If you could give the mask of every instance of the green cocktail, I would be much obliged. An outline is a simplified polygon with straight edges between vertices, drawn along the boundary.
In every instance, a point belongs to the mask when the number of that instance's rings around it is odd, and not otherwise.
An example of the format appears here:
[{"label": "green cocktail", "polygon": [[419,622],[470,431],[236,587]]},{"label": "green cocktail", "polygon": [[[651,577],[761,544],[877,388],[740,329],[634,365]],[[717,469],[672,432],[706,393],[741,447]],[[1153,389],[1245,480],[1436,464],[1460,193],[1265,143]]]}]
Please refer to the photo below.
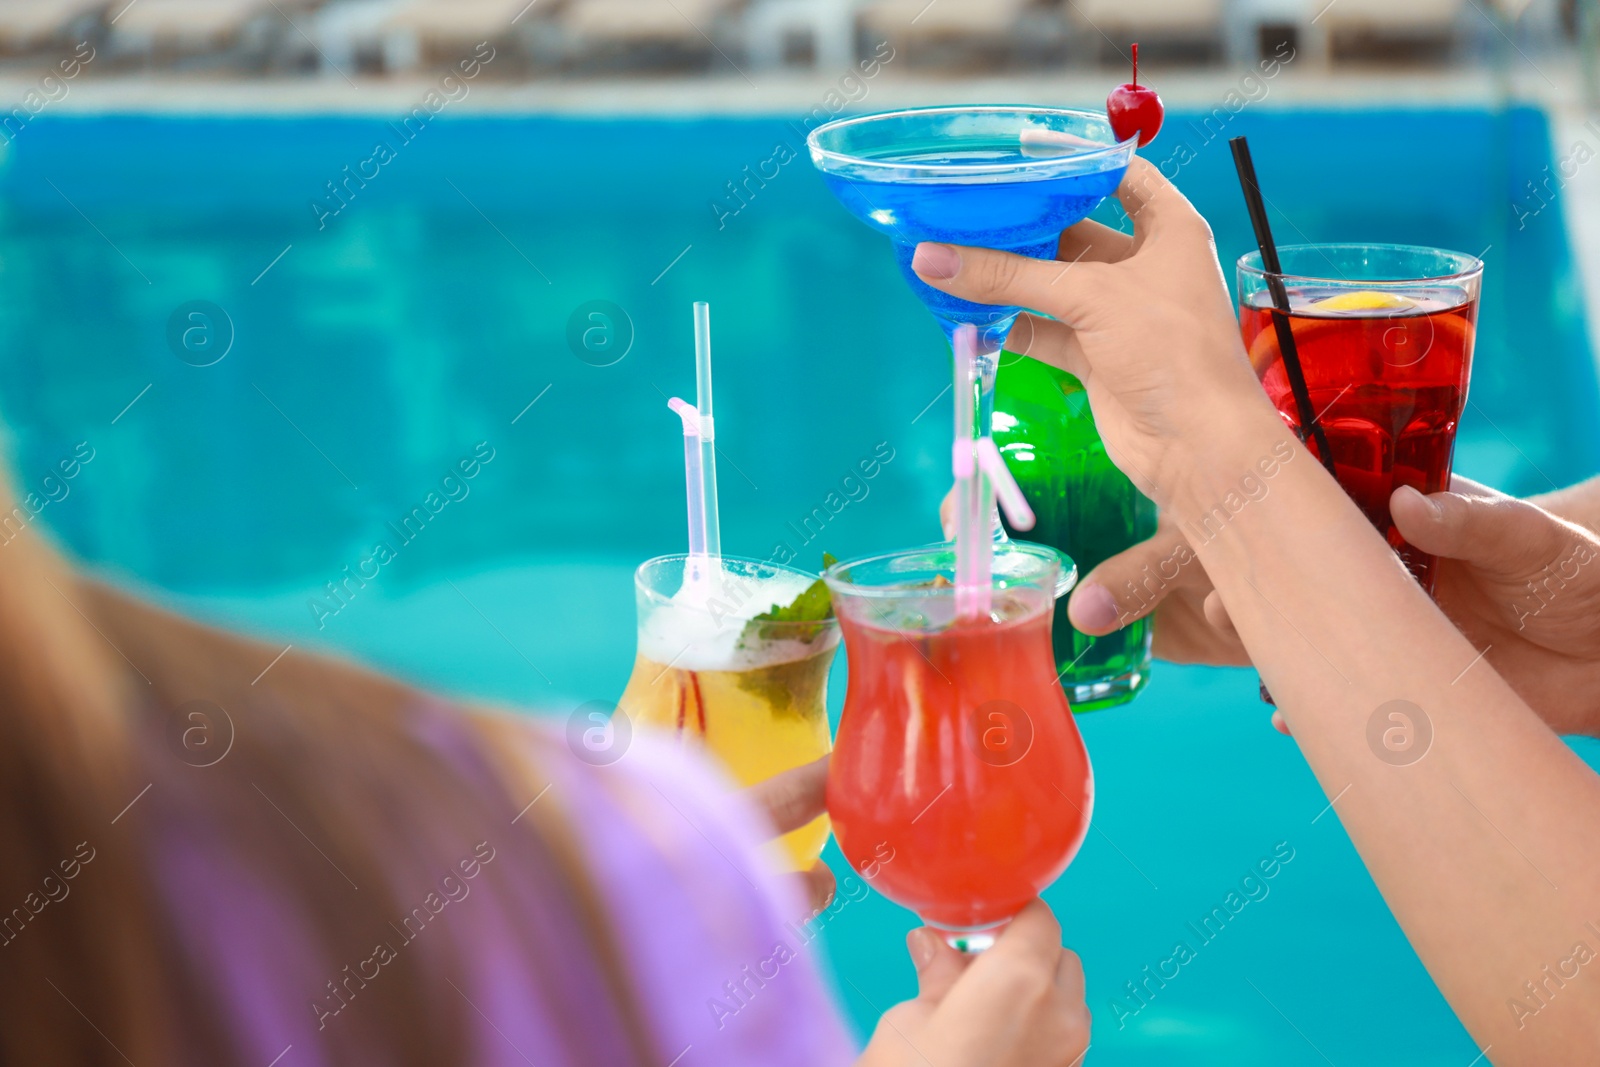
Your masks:
[{"label": "green cocktail", "polygon": [[[1067,552],[1085,575],[1104,560],[1154,535],[1157,509],[1110,460],[1096,428],[1083,387],[1073,375],[1008,351],[1002,353],[996,386],[992,436],[1038,518],[1035,527],[1021,536]],[[1151,631],[1148,617],[1098,639],[1082,634],[1071,626],[1065,598],[1057,602],[1053,628],[1054,649],[1061,682],[1073,709],[1080,712],[1115,706],[1131,700],[1148,682],[1151,663]]]}]

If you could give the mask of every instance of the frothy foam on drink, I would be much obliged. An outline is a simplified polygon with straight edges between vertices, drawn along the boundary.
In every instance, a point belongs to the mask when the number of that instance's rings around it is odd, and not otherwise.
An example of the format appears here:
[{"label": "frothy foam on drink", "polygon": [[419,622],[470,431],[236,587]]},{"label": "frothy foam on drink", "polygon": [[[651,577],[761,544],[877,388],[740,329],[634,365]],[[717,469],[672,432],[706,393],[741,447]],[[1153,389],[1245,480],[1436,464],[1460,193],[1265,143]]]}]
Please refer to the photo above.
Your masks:
[{"label": "frothy foam on drink", "polygon": [[790,604],[812,581],[801,575],[782,572],[762,579],[728,575],[705,601],[681,590],[666,604],[653,607],[641,624],[638,637],[639,655],[673,669],[734,671],[747,670],[806,658],[830,648],[837,640],[837,634],[820,634],[810,641],[785,638],[749,641],[741,646],[740,640],[748,621],[778,605]]}]

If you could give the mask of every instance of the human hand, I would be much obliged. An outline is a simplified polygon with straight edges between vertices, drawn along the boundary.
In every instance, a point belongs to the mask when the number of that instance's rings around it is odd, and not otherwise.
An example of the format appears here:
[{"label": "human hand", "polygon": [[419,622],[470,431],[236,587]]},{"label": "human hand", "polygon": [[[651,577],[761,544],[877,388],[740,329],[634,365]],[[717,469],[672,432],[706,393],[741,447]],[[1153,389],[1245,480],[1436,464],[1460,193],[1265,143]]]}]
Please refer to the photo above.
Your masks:
[{"label": "human hand", "polygon": [[1035,899],[1005,928],[992,948],[973,958],[950,948],[936,931],[922,927],[908,934],[907,943],[918,973],[919,996],[885,1012],[856,1067],[978,1067],[1072,1067],[1080,1062],[1089,1044],[1090,1025],[1081,960],[1061,945],[1061,927],[1047,906]]},{"label": "human hand", "polygon": [[1410,488],[1399,488],[1391,498],[1391,512],[1400,534],[1415,547],[1438,556],[1436,601],[1476,648],[1487,649],[1485,659],[1554,731],[1600,735],[1600,537],[1527,501],[1515,499],[1458,476],[1452,478],[1451,491],[1426,496]]},{"label": "human hand", "polygon": [[982,303],[1030,307],[1054,316],[1022,315],[1011,333],[1007,347],[1073,373],[1085,386],[1097,425],[1112,460],[1148,495],[1165,506],[1195,467],[1206,463],[1206,449],[1221,436],[1218,429],[1243,430],[1253,425],[1283,436],[1286,432],[1248,362],[1208,224],[1154,166],[1136,157],[1116,193],[1136,227],[1131,236],[1092,222],[1082,222],[1062,234],[1056,263],[991,250],[930,243],[919,244],[911,266],[925,283],[953,295]]},{"label": "human hand", "polygon": [[1078,581],[1069,603],[1069,617],[1074,627],[1090,636],[1103,636],[1152,614],[1153,650],[1156,657],[1170,662],[1215,665],[1249,665],[1250,659],[1229,621],[1208,575],[1187,541],[1167,514],[1161,515],[1154,536],[1102,562]]},{"label": "human hand", "polygon": [[[746,789],[745,794],[752,804],[767,815],[779,835],[803,827],[825,812],[825,793],[830,757],[825,755],[815,761],[781,772]],[[833,872],[819,859],[810,869],[798,874],[814,912],[824,910],[833,899],[836,883]]]},{"label": "human hand", "polygon": [[[1221,612],[1220,600],[1214,596],[1212,584],[1187,543],[1168,517],[1162,514],[1152,537],[1103,562],[1078,580],[1068,605],[1071,624],[1082,633],[1096,637],[1109,634],[1153,613],[1154,655],[1169,662],[1217,665],[1248,665],[1249,659],[1231,627],[1219,628],[1210,621],[1206,611]],[[954,537],[955,490],[951,489],[940,504],[940,521],[946,540]]]},{"label": "human hand", "polygon": [[1600,533],[1600,476],[1594,476],[1583,482],[1527,498],[1530,502],[1559,517],[1593,532]]},{"label": "human hand", "polygon": [[[1435,601],[1475,647],[1488,649],[1485,659],[1555,731],[1600,735],[1600,707],[1573,700],[1573,693],[1600,693],[1600,566],[1600,537],[1539,507],[1455,475],[1449,491],[1426,496],[1406,486],[1395,491],[1389,504],[1398,530],[1414,547],[1438,556]],[[1168,661],[1242,665],[1250,662],[1208,577],[1181,537],[1165,519],[1154,537],[1102,563],[1079,583],[1070,606],[1072,623],[1087,634],[1106,633],[1154,611],[1155,654]],[[1282,717],[1274,714],[1274,724],[1284,730]]]}]

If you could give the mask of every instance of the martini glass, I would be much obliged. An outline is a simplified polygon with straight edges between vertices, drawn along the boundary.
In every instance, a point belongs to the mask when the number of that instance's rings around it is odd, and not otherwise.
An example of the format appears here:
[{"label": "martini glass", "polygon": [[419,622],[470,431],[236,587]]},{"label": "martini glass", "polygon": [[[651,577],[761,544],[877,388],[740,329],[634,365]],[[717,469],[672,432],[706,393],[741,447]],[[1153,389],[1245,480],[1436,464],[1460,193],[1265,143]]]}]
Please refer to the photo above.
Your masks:
[{"label": "martini glass", "polygon": [[967,323],[977,327],[975,437],[991,433],[994,382],[1000,348],[1021,308],[978,304],[952,296],[923,283],[910,268],[916,244],[924,240],[987,247],[1042,259],[1054,257],[1060,231],[1082,220],[1118,186],[1137,145],[1137,136],[1118,142],[1104,113],[1033,106],[964,106],[911,109],[837,120],[814,129],[807,139],[812,160],[839,201],[855,216],[891,238],[903,276],[952,340],[956,328]]}]

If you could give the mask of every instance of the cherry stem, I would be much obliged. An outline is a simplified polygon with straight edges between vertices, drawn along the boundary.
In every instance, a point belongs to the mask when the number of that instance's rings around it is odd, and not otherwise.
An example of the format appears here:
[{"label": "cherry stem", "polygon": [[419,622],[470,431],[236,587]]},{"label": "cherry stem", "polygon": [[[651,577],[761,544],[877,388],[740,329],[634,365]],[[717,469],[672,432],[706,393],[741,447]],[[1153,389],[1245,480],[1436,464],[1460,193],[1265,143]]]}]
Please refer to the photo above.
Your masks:
[{"label": "cherry stem", "polygon": [[1131,47],[1133,72],[1132,81],[1133,88],[1138,88],[1138,79],[1137,75],[1138,65],[1138,43],[1133,43]]}]

